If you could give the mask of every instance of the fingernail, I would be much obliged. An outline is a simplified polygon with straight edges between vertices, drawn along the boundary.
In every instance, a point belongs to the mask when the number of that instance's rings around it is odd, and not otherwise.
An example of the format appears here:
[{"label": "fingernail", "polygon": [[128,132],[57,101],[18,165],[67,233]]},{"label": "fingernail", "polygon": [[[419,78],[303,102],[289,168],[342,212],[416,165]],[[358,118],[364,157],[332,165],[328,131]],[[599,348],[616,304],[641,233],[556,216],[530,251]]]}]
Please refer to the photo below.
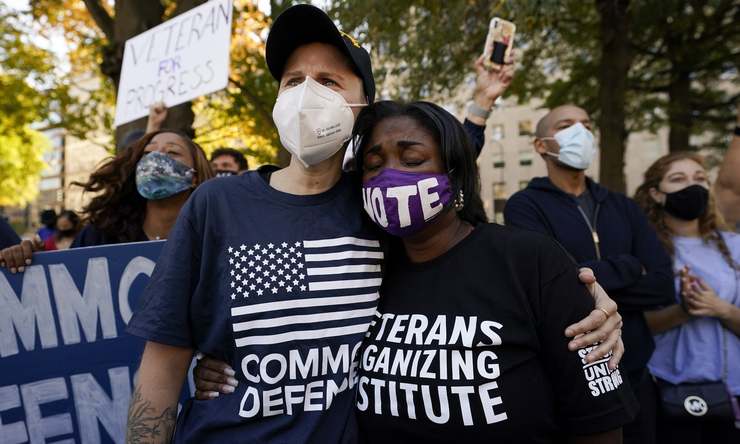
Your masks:
[{"label": "fingernail", "polygon": [[566,330],[566,336],[569,337],[573,336],[574,334],[573,330],[569,328],[567,329]]},{"label": "fingernail", "polygon": [[238,385],[238,381],[234,378],[231,378],[231,377],[227,379],[227,383],[232,386],[236,387]]},{"label": "fingernail", "polygon": [[209,392],[207,396],[210,398],[216,398],[221,394],[218,392]]},{"label": "fingernail", "polygon": [[223,370],[224,373],[229,376],[235,376],[235,372],[232,368],[228,367],[225,367]]},{"label": "fingernail", "polygon": [[223,391],[227,393],[232,393],[235,391],[235,387],[230,386],[228,385],[224,385],[222,388]]},{"label": "fingernail", "polygon": [[31,265],[31,261],[32,263],[31,259],[26,259],[25,261],[26,265]]},{"label": "fingernail", "polygon": [[572,341],[568,344],[568,348],[572,351],[572,350],[576,350],[578,348],[578,344],[577,343]]}]

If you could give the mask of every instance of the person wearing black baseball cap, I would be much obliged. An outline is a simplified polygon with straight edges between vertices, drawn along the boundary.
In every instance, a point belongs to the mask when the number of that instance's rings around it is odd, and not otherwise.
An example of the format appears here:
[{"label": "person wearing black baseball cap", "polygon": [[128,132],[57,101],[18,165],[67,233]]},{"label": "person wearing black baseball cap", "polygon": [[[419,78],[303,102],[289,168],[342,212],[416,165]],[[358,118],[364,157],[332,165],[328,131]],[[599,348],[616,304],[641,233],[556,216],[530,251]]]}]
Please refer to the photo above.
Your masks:
[{"label": "person wearing black baseball cap", "polygon": [[[127,331],[147,340],[131,403],[127,431],[129,441],[166,442],[175,428],[173,442],[240,442],[341,443],[358,441],[354,407],[360,347],[370,325],[374,323],[384,255],[379,232],[365,216],[358,181],[342,171],[343,149],[348,143],[358,110],[375,100],[375,86],[369,54],[351,37],[341,32],[324,12],[310,5],[298,5],[285,10],[274,22],[265,47],[268,69],[281,86],[272,114],[283,146],[292,154],[290,164],[281,170],[271,165],[242,175],[206,182],[191,195],[168,239]],[[202,378],[221,381],[217,391],[205,391],[210,401],[188,400],[175,424],[176,401],[195,350],[225,363],[220,373],[198,368],[196,388],[202,393],[211,385],[202,385]],[[500,93],[507,84],[492,77],[485,95]]]},{"label": "person wearing black baseball cap", "polygon": [[[195,192],[180,213],[127,331],[147,340],[131,402],[127,430],[128,440],[168,441],[174,428],[173,442],[311,442],[332,443],[356,441],[353,412],[358,350],[377,307],[382,251],[377,232],[364,217],[357,184],[342,168],[343,149],[349,140],[357,112],[376,98],[369,53],[351,37],[339,31],[324,11],[309,5],[297,5],[286,10],[275,20],[265,47],[269,71],[280,84],[273,114],[282,145],[292,154],[290,165],[282,169],[269,166],[240,175],[207,182]],[[240,384],[238,388],[209,402],[188,401],[174,426],[178,395],[195,350],[226,362],[240,371],[227,377],[226,383]]]}]

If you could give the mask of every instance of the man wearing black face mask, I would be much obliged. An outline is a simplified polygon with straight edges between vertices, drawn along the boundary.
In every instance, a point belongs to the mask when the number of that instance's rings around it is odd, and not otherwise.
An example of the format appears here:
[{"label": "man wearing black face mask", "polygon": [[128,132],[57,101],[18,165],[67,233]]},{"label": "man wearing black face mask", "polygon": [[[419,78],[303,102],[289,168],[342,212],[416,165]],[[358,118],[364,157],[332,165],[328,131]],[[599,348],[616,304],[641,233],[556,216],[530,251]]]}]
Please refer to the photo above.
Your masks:
[{"label": "man wearing black face mask", "polygon": [[626,351],[621,366],[626,372],[642,410],[635,422],[624,427],[624,443],[654,443],[654,393],[646,366],[654,348],[654,341],[643,316],[644,311],[673,303],[673,277],[671,261],[641,210],[631,199],[602,187],[586,176],[585,171],[590,165],[596,153],[589,115],[581,108],[571,105],[564,105],[551,110],[537,125],[535,148],[547,164],[548,177],[532,179],[527,188],[516,193],[509,199],[504,212],[507,224],[544,233],[557,239],[581,266],[593,268],[597,279],[618,304],[624,323],[623,332]]},{"label": "man wearing black face mask", "polygon": [[244,173],[249,169],[247,160],[243,153],[233,148],[219,148],[214,151],[211,156],[211,165],[217,177],[222,177],[235,175]]}]

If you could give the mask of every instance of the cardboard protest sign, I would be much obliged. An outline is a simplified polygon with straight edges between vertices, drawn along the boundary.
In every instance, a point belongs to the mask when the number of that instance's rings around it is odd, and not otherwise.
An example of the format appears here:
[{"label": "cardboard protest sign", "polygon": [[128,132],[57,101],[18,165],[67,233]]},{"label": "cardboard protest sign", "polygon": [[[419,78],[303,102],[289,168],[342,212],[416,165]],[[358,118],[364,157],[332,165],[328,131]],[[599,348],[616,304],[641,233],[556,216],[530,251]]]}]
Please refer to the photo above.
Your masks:
[{"label": "cardboard protest sign", "polygon": [[233,9],[232,0],[211,0],[202,5],[177,16],[126,41],[116,105],[115,125],[118,126],[147,115],[151,104],[162,100],[169,108],[201,96],[225,88],[228,82],[230,40]]},{"label": "cardboard protest sign", "polygon": [[42,253],[34,256],[34,263],[21,274],[0,273],[0,442],[70,442],[79,443],[124,442],[126,421],[133,380],[145,341],[125,333],[125,328],[154,267],[165,241],[156,241]]}]

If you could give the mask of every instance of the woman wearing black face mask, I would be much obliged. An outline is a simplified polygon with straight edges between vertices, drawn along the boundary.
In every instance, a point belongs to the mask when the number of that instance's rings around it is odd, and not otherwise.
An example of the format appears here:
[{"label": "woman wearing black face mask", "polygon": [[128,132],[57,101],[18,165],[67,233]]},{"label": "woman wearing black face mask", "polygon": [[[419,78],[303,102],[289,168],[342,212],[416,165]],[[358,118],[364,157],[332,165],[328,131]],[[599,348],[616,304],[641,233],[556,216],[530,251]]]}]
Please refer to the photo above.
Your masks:
[{"label": "woman wearing black face mask", "polygon": [[48,251],[68,249],[79,232],[81,227],[80,218],[74,211],[66,210],[59,214],[56,223],[56,230],[55,234],[46,240],[44,244],[44,250]]},{"label": "woman wearing black face mask", "polygon": [[648,367],[657,379],[661,405],[657,433],[658,443],[740,443],[740,431],[734,425],[734,417],[740,413],[734,406],[740,393],[740,245],[740,235],[724,231],[721,217],[716,209],[702,158],[695,153],[674,153],[658,159],[645,173],[645,182],[638,188],[635,198],[645,211],[664,245],[673,257],[677,278],[676,304],[657,311],[645,313],[648,324],[655,335],[656,349]]}]

